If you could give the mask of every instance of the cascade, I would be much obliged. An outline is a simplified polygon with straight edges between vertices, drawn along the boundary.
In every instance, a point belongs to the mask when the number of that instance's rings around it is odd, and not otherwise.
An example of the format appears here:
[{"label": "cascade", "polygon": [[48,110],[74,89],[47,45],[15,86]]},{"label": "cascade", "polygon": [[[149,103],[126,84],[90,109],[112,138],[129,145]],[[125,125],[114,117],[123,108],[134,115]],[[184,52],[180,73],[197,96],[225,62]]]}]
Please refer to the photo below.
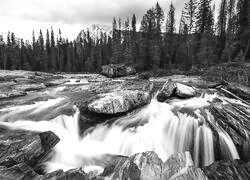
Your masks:
[{"label": "cascade", "polygon": [[[209,106],[209,102],[219,95],[214,94],[210,95],[206,94],[198,98],[193,98],[186,100],[172,100],[167,103],[161,103],[152,98],[151,103],[142,108],[123,117],[118,118],[115,122],[109,123],[103,123],[89,129],[85,132],[83,138],[79,134],[79,110],[71,104],[65,103],[65,99],[61,98],[46,101],[38,102],[34,104],[1,109],[0,112],[0,124],[6,125],[14,129],[22,129],[40,131],[52,131],[60,138],[60,142],[56,146],[50,160],[46,164],[47,172],[51,172],[58,169],[68,170],[73,168],[82,167],[87,171],[94,170],[101,171],[105,164],[112,155],[121,155],[130,156],[136,153],[148,151],[155,151],[163,161],[167,161],[168,157],[176,152],[181,152],[190,151],[197,166],[205,166],[209,165],[215,161],[214,142],[213,132],[210,125],[216,126],[211,117],[212,115],[207,111],[200,110]],[[238,159],[239,157],[237,150],[230,136],[224,130],[217,129],[219,136],[221,150],[227,152],[229,159]],[[72,109],[73,114],[58,114],[64,109]],[[37,120],[32,119],[39,116]],[[52,112],[55,114],[50,116]]]}]

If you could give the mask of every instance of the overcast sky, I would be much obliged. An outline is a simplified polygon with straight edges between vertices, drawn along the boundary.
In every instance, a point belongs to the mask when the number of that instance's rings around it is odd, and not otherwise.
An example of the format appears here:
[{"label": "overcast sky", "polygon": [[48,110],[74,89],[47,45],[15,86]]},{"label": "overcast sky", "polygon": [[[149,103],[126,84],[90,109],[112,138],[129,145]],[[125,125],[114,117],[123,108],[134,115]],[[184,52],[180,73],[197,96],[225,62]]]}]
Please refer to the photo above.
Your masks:
[{"label": "overcast sky", "polygon": [[[124,18],[130,17],[134,12],[139,20],[146,11],[148,9],[159,2],[165,12],[168,10],[171,0],[4,0],[0,0],[0,34],[6,35],[9,30],[15,33],[17,37],[27,39],[31,38],[33,28],[37,37],[40,28],[42,29],[44,34],[46,29],[52,26],[56,35],[60,26],[63,36],[71,40],[75,38],[81,30],[93,24],[111,24],[113,16]],[[176,18],[179,19],[181,10],[187,0],[172,0],[173,3],[176,8]]]}]

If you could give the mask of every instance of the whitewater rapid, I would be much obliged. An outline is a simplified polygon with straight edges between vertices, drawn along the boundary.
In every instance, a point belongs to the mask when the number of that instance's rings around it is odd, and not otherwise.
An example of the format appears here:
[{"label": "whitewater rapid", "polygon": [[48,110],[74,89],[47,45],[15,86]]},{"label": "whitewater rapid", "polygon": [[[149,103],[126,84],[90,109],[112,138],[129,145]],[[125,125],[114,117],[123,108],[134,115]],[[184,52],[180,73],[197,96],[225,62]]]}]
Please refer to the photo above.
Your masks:
[{"label": "whitewater rapid", "polygon": [[[210,105],[214,98],[220,96],[216,94],[205,94],[198,98],[193,98],[186,100],[173,100],[166,103],[161,103],[152,98],[151,103],[142,108],[123,117],[119,118],[114,123],[103,123],[89,129],[85,132],[83,138],[79,133],[80,112],[76,107],[71,104],[64,98],[58,98],[40,102],[30,105],[18,106],[6,108],[0,110],[0,123],[8,126],[12,129],[20,129],[40,131],[52,131],[60,138],[60,142],[56,145],[52,154],[52,158],[46,163],[46,171],[51,172],[59,169],[68,170],[74,168],[82,167],[86,172],[94,170],[100,172],[102,171],[111,155],[121,155],[130,156],[136,153],[148,151],[155,151],[163,161],[167,161],[168,157],[176,152],[180,152],[191,151],[196,166],[205,166],[209,165],[215,161],[214,140],[211,125],[215,127],[217,126],[211,114],[204,109]],[[222,149],[226,151],[229,159],[240,159],[237,150],[230,136],[222,129],[218,128],[218,132]],[[58,112],[63,112],[64,109],[72,109],[72,114],[62,114],[58,115]],[[241,103],[240,101],[227,99],[224,103]],[[219,98],[223,100],[224,96]]]}]

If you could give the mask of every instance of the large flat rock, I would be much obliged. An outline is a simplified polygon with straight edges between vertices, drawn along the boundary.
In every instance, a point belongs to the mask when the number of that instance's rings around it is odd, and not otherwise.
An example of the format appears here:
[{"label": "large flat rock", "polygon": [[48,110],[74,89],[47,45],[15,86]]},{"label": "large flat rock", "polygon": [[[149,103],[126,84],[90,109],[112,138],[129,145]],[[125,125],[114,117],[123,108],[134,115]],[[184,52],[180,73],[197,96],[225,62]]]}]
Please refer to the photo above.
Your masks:
[{"label": "large flat rock", "polygon": [[126,90],[124,91],[119,91],[102,94],[97,96],[95,100],[94,100],[88,104],[88,111],[97,113],[108,114],[114,114],[127,112],[132,110],[138,107],[140,107],[146,104],[150,101],[150,97],[149,93],[141,91],[138,91]]},{"label": "large flat rock", "polygon": [[60,140],[54,133],[50,132],[37,132],[21,130],[12,130],[6,127],[1,125],[0,128],[0,166],[4,166],[8,167],[12,166],[16,164],[25,163],[32,167],[36,166],[51,150]]}]

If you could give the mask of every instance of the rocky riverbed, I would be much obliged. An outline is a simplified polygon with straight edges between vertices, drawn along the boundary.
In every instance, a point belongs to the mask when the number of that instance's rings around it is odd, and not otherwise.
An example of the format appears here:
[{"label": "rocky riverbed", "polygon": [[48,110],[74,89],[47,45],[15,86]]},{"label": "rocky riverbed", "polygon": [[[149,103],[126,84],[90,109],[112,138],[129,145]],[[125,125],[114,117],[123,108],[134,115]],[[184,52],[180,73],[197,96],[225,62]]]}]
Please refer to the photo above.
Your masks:
[{"label": "rocky riverbed", "polygon": [[[250,131],[250,92],[248,87],[240,86],[236,84],[208,82],[197,76],[189,76],[179,75],[145,79],[137,75],[115,78],[110,78],[97,74],[54,74],[38,72],[20,71],[4,71],[0,70],[0,179],[8,180],[43,179],[131,179],[154,180],[173,179],[250,179],[250,143],[249,139]],[[101,142],[103,146],[96,145]],[[120,141],[125,141],[120,146]],[[168,133],[162,135],[163,131]],[[161,140],[165,142],[157,142]]]}]

